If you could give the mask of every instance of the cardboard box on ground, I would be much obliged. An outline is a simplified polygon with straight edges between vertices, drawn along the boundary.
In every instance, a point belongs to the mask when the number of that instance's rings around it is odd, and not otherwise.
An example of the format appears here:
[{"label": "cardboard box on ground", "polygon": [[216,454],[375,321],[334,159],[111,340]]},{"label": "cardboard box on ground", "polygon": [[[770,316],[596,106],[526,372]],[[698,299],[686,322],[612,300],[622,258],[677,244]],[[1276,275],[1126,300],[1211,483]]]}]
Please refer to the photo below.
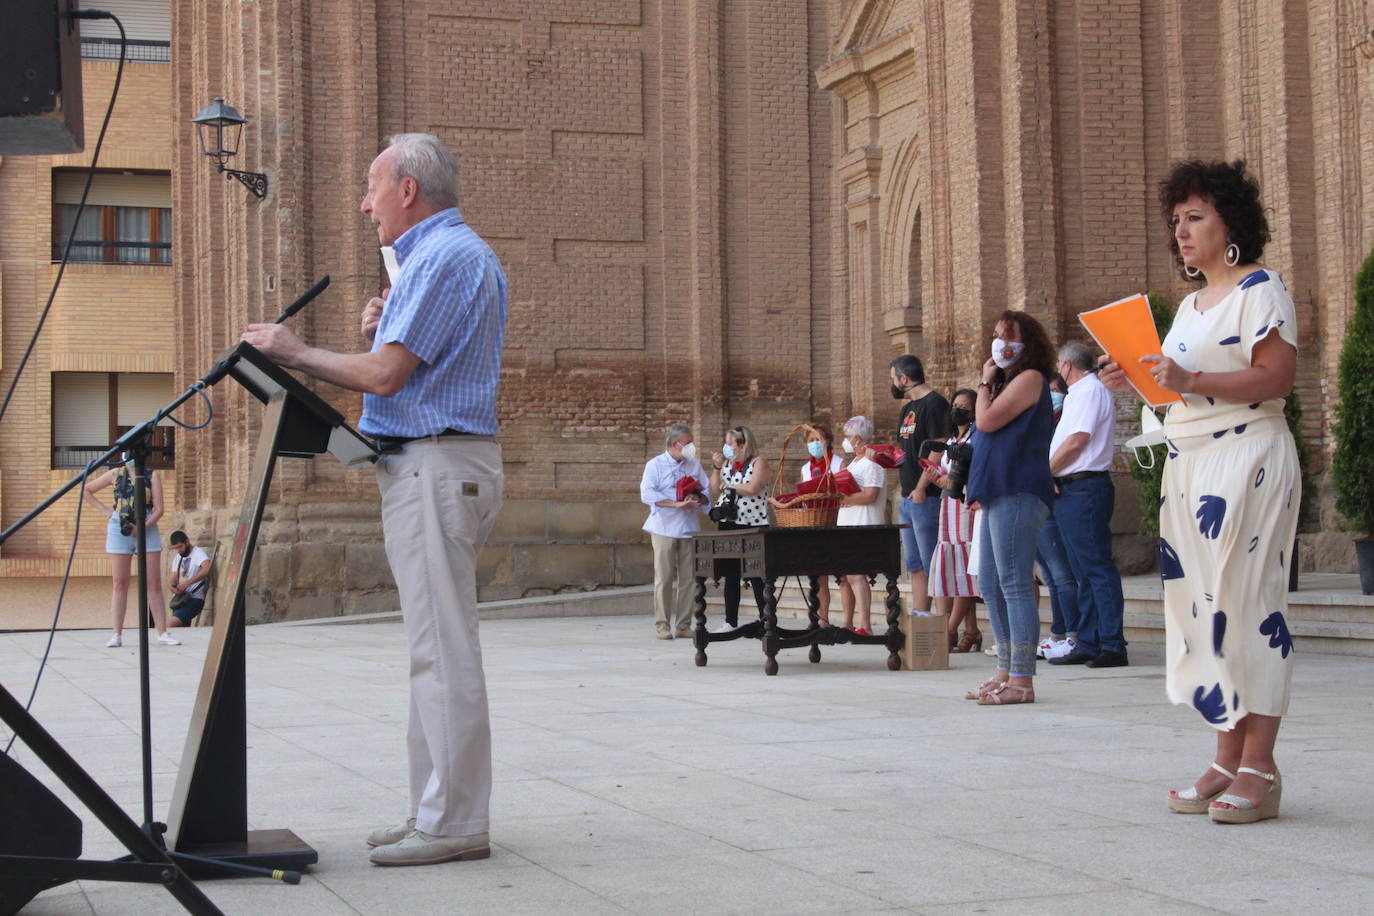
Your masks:
[{"label": "cardboard box on ground", "polygon": [[949,657],[947,631],[947,618],[943,616],[924,616],[913,614],[904,614],[902,620],[902,627],[904,634],[904,646],[901,652],[902,670],[943,670],[949,668]]}]

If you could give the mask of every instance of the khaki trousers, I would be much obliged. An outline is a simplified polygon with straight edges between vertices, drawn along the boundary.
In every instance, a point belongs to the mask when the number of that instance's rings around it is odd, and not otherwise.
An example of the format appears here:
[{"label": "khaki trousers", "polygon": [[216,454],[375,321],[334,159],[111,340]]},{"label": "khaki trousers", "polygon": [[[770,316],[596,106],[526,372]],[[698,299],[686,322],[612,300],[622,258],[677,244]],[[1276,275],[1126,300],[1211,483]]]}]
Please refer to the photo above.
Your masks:
[{"label": "khaki trousers", "polygon": [[654,588],[656,625],[659,632],[670,631],[674,632],[692,628],[692,603],[694,587],[693,566],[693,542],[691,538],[675,538],[651,533],[654,564]]},{"label": "khaki trousers", "polygon": [[419,830],[441,836],[465,836],[488,831],[492,776],[490,720],[479,638],[475,579],[477,555],[492,526],[502,503],[503,478],[500,447],[493,441],[455,437],[421,439],[405,445],[401,452],[382,456],[376,466],[387,555],[397,586],[410,653],[410,711],[407,744],[409,762],[410,812]]}]

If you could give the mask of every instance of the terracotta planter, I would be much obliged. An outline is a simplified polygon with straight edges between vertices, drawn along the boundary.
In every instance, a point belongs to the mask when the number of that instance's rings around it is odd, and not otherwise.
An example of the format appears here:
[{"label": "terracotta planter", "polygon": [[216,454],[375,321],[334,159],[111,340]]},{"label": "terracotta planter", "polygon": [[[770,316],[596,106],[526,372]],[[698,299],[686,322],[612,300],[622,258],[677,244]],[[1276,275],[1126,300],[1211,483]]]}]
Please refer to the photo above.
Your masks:
[{"label": "terracotta planter", "polygon": [[1354,540],[1362,593],[1366,595],[1374,594],[1374,538],[1367,537]]},{"label": "terracotta planter", "polygon": [[1290,558],[1288,592],[1294,592],[1298,591],[1298,580],[1300,564],[1300,541],[1296,536],[1292,546]]}]

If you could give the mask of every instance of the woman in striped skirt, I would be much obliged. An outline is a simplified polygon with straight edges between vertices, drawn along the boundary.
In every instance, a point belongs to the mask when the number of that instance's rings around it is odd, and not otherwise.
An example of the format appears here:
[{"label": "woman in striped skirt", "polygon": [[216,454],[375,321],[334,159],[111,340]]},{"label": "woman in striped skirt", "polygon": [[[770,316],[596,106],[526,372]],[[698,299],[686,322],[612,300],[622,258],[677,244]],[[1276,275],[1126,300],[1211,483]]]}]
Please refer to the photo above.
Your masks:
[{"label": "woman in striped skirt", "polygon": [[[939,532],[929,579],[929,591],[932,596],[954,598],[947,627],[951,651],[966,652],[980,650],[982,646],[982,634],[978,626],[974,599],[978,592],[970,569],[969,556],[973,535],[975,512],[967,508],[963,502],[946,493],[942,496],[939,517]],[[955,431],[948,441],[950,445],[967,443],[972,433],[976,393],[968,389],[961,389],[952,397],[951,422]],[[949,460],[947,451],[942,457],[939,472],[930,471],[933,482],[942,489],[948,487]],[[963,636],[958,635],[961,622],[964,626]]]}]

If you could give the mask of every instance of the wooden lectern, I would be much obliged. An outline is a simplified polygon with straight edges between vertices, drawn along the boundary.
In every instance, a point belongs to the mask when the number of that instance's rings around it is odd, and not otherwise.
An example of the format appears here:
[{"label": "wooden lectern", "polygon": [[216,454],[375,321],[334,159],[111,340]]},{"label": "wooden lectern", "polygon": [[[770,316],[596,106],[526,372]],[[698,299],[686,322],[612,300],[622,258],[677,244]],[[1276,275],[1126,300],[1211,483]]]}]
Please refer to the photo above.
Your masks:
[{"label": "wooden lectern", "polygon": [[277,457],[311,457],[328,452],[350,468],[364,467],[376,459],[374,446],[346,424],[343,416],[254,347],[242,342],[224,354],[208,378],[231,377],[267,406],[227,567],[224,612],[216,616],[168,816],[167,846],[175,852],[272,868],[297,870],[318,861],[318,853],[287,829],[249,830],[247,825],[245,629],[245,599],[247,579]]}]

